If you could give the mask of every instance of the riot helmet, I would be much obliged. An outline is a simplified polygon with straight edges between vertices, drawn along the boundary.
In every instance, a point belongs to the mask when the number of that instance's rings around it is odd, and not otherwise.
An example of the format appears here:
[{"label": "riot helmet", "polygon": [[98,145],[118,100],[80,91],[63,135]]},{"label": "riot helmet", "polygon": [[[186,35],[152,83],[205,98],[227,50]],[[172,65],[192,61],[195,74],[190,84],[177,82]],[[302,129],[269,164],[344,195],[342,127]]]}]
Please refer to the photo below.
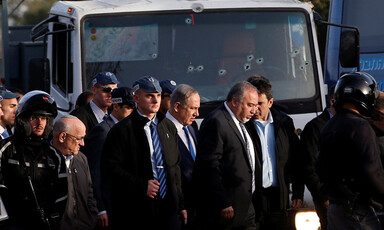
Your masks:
[{"label": "riot helmet", "polygon": [[34,90],[34,91],[29,92],[22,97],[18,105],[16,112],[16,117],[28,117],[33,114],[36,115],[42,115],[55,118],[57,115],[57,107],[55,102],[53,98],[47,93],[43,91],[38,90]]},{"label": "riot helmet", "polygon": [[335,100],[334,105],[337,111],[341,108],[343,104],[348,103],[354,104],[361,115],[369,117],[371,116],[377,99],[379,97],[379,93],[378,86],[376,81],[370,74],[363,72],[349,72],[351,73],[346,73],[341,76],[338,81],[335,88]]},{"label": "riot helmet", "polygon": [[[27,138],[27,141],[31,142],[31,141],[35,144],[49,138],[51,133],[54,119],[57,115],[57,108],[56,103],[53,98],[47,93],[43,91],[37,90],[26,93],[22,98],[19,103],[16,111],[15,132],[15,136],[23,138]],[[44,134],[40,137],[35,137],[31,139],[32,128],[28,120],[32,115],[39,115],[47,117],[47,122],[44,130]]]}]

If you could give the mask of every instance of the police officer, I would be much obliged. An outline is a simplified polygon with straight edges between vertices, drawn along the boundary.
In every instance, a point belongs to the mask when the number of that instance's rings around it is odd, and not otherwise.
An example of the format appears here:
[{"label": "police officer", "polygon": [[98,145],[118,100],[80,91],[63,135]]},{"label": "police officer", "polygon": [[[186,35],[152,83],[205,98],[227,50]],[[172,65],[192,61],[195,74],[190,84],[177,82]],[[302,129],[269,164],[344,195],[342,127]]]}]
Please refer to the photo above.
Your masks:
[{"label": "police officer", "polygon": [[7,188],[2,190],[2,197],[9,216],[5,229],[58,229],[59,221],[65,208],[67,193],[67,181],[65,161],[63,155],[50,145],[48,141],[52,128],[53,121],[57,114],[57,110],[56,103],[50,95],[42,91],[31,91],[22,98],[17,109],[16,114],[15,133],[10,137],[0,142],[1,168],[1,182]]},{"label": "police officer", "polygon": [[320,134],[320,150],[317,165],[317,172],[329,199],[330,204],[328,210],[328,223],[331,229],[382,229],[371,201],[374,194],[384,195],[384,172],[379,155],[378,144],[375,137],[375,133],[369,123],[367,118],[371,116],[377,98],[379,94],[377,84],[373,77],[366,73],[358,72],[351,72],[343,75],[338,81],[335,88],[335,99],[334,104],[336,111],[336,115],[330,119]]}]

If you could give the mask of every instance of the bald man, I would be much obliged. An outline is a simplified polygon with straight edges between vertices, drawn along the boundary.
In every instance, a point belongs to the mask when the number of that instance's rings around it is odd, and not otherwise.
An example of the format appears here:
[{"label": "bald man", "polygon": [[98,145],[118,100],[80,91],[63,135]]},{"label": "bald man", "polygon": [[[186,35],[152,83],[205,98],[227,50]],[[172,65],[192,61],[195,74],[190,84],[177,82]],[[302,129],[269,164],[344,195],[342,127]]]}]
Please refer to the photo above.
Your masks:
[{"label": "bald man", "polygon": [[80,147],[84,145],[84,138],[86,134],[86,128],[82,121],[76,117],[71,115],[66,115],[59,119],[55,124],[53,130],[53,138],[52,143],[64,156],[66,160],[68,179],[68,200],[63,218],[62,217],[61,229],[64,230],[76,229],[89,230],[93,229],[96,225],[96,218],[98,211],[96,205],[96,201],[93,195],[92,181],[86,156],[80,152]]}]

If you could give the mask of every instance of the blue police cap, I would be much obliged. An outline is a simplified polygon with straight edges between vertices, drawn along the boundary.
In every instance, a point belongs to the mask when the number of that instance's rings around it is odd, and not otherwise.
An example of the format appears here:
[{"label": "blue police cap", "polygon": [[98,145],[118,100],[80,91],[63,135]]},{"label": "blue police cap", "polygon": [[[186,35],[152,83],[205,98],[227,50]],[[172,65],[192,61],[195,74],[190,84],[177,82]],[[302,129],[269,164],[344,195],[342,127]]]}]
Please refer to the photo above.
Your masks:
[{"label": "blue police cap", "polygon": [[172,80],[162,80],[161,82],[160,80],[160,85],[162,89],[162,91],[167,93],[172,94],[172,93],[176,87],[176,82]]},{"label": "blue police cap", "polygon": [[115,103],[127,105],[131,107],[135,107],[135,103],[133,99],[133,90],[129,87],[119,87],[115,89],[114,89],[111,94],[112,96],[112,103]]},{"label": "blue police cap", "polygon": [[92,82],[92,86],[94,86],[96,84],[119,84],[119,82],[116,77],[114,73],[110,72],[101,72],[96,75],[95,75],[93,80]]},{"label": "blue police cap", "polygon": [[14,98],[18,99],[20,96],[19,95],[8,90],[2,86],[0,86],[0,95],[2,99],[0,101],[4,99],[12,99]]},{"label": "blue police cap", "polygon": [[150,76],[145,76],[135,81],[133,85],[133,90],[136,91],[139,89],[141,89],[147,92],[154,93],[152,92],[161,93],[162,91],[162,89],[160,85],[158,80]]}]

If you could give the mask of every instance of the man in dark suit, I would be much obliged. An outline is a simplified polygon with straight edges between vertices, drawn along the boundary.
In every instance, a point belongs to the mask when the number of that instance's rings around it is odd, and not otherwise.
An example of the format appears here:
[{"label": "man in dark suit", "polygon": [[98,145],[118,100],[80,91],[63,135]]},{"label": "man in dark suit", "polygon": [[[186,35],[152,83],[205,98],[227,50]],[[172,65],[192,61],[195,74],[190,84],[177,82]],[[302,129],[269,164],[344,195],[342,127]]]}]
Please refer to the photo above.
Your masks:
[{"label": "man in dark suit", "polygon": [[[112,99],[111,93],[113,89],[117,88],[117,84],[119,84],[119,82],[114,74],[110,72],[101,72],[96,75],[92,81],[92,87],[93,99],[86,105],[76,110],[72,111],[71,115],[78,117],[85,125],[87,134],[87,136],[94,126],[103,121],[107,117],[108,113],[108,109],[112,104],[111,97]],[[85,153],[85,148],[81,150]]]},{"label": "man in dark suit", "polygon": [[131,114],[135,107],[135,104],[133,100],[133,93],[131,88],[127,87],[120,87],[112,91],[112,111],[108,118],[93,128],[90,133],[87,142],[88,146],[86,154],[89,164],[94,190],[95,197],[97,201],[97,206],[99,211],[97,218],[99,227],[108,227],[108,212],[110,209],[109,185],[107,181],[102,178],[100,169],[102,152],[105,140],[110,129],[121,120]]},{"label": "man in dark suit", "polygon": [[311,193],[317,214],[319,217],[322,230],[327,230],[327,209],[329,205],[329,201],[327,196],[324,191],[321,190],[321,184],[315,168],[317,160],[317,156],[319,149],[320,142],[319,144],[320,135],[321,131],[326,124],[333,116],[336,112],[333,105],[335,84],[329,91],[327,97],[330,104],[330,107],[324,109],[324,111],[318,116],[307,123],[304,128],[300,136],[300,149],[301,159],[303,159],[303,169],[304,181],[308,189]]},{"label": "man in dark suit", "polygon": [[250,125],[250,129],[245,128],[243,124],[251,119],[257,108],[258,100],[257,89],[248,82],[240,82],[233,86],[227,96],[226,102],[208,115],[201,124],[198,139],[198,150],[192,182],[194,186],[194,195],[196,196],[197,210],[197,221],[202,229],[257,229],[257,224],[255,220],[258,215],[260,206],[261,173],[259,160],[256,156],[253,137],[256,132],[255,128]]},{"label": "man in dark suit", "polygon": [[65,115],[56,121],[53,128],[53,134],[52,145],[56,148],[63,154],[67,168],[66,170],[68,178],[68,199],[65,211],[61,221],[61,230],[93,230],[96,225],[96,218],[97,212],[96,201],[94,197],[90,172],[88,162],[86,157],[83,153],[79,151],[80,146],[84,145],[84,138],[86,131],[85,125],[76,117],[69,115]]},{"label": "man in dark suit", "polygon": [[198,109],[200,108],[200,97],[197,91],[190,86],[185,84],[181,84],[173,91],[170,104],[170,107],[165,116],[174,123],[177,129],[178,137],[178,142],[181,159],[180,167],[181,167],[182,188],[184,196],[185,205],[188,215],[188,223],[185,229],[192,229],[194,220],[194,205],[192,199],[192,187],[191,182],[196,154],[197,146],[196,134],[198,130],[191,125],[195,122],[195,118],[199,115]]},{"label": "man in dark suit", "polygon": [[187,214],[184,208],[183,196],[181,186],[180,157],[177,140],[177,131],[173,123],[160,113],[158,113],[161,99],[161,89],[158,80],[148,75],[137,80],[133,85],[134,97],[137,107],[130,115],[122,120],[113,127],[108,134],[104,145],[102,157],[102,174],[106,175],[111,184],[111,209],[110,228],[118,229],[127,224],[134,226],[138,226],[142,229],[180,229],[180,219],[187,222]]},{"label": "man in dark suit", "polygon": [[259,155],[260,162],[263,162],[262,167],[263,207],[261,226],[261,230],[280,230],[288,228],[288,218],[287,209],[289,206],[289,183],[292,182],[292,208],[296,209],[301,206],[304,192],[304,186],[300,176],[300,171],[298,170],[301,166],[299,159],[299,140],[295,132],[293,121],[288,115],[273,106],[272,87],[269,80],[261,76],[253,76],[247,80],[259,90],[258,99],[258,108],[252,120],[253,124],[257,131],[255,138],[257,142],[255,146]]}]

